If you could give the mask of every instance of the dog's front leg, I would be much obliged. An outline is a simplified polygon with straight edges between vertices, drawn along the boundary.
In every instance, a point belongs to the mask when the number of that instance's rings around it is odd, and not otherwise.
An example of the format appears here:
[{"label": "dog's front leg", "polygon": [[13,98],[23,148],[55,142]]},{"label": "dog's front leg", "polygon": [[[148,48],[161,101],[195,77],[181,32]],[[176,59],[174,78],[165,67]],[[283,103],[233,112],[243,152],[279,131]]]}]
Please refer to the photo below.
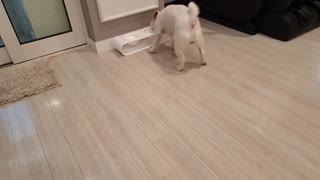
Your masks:
[{"label": "dog's front leg", "polygon": [[161,34],[158,34],[154,39],[152,47],[149,49],[149,53],[155,53],[159,46],[161,39]]},{"label": "dog's front leg", "polygon": [[197,33],[196,37],[197,41],[196,39],[196,44],[199,50],[201,62],[201,65],[207,65],[206,57],[205,54],[204,45],[204,41],[202,33],[202,32],[201,28]]}]

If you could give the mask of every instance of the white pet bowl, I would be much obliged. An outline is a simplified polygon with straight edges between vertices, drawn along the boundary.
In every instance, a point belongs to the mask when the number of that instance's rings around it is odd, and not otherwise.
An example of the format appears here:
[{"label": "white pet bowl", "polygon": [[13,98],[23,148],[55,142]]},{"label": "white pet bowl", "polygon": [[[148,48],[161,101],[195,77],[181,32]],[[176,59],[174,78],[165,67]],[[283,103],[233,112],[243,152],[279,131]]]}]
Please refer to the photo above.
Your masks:
[{"label": "white pet bowl", "polygon": [[[144,50],[151,47],[152,46],[153,38],[154,35],[150,27],[149,27],[142,29],[132,32],[119,36],[114,38],[112,42],[113,47],[118,50],[121,54],[125,56]],[[167,41],[169,39],[165,36],[162,41],[163,42]]]},{"label": "white pet bowl", "polygon": [[146,49],[152,46],[153,36],[153,34],[149,26],[146,28],[142,29],[119,36],[115,38],[114,38],[112,43],[114,48],[116,49],[122,54],[126,56],[132,54]]}]

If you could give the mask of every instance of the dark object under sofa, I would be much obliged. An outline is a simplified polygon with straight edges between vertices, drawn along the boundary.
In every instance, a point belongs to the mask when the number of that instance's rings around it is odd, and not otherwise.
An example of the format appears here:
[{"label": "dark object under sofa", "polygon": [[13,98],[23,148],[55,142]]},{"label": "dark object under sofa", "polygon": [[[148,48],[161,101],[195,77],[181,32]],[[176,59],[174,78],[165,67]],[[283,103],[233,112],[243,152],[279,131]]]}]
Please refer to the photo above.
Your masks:
[{"label": "dark object under sofa", "polygon": [[[259,32],[271,37],[284,41],[287,41],[299,35],[317,27],[320,25],[320,0],[193,0],[200,6],[201,12],[201,17],[224,25],[249,34],[255,34]],[[179,0],[174,3],[178,3],[187,5],[191,0]]]}]

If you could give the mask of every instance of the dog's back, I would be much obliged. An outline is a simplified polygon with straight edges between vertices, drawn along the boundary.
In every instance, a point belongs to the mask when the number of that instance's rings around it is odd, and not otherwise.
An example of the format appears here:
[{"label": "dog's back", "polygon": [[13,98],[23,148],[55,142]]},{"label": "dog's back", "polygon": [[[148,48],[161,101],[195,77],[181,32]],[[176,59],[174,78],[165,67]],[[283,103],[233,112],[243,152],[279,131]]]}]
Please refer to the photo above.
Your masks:
[{"label": "dog's back", "polygon": [[172,34],[178,30],[187,28],[189,25],[190,16],[188,12],[189,9],[185,6],[181,5],[171,5],[167,7],[161,12],[161,14],[163,17],[161,18],[162,22],[161,23],[161,27],[165,30],[167,34]]},{"label": "dog's back", "polygon": [[199,11],[198,6],[194,3],[190,3],[188,7],[183,5],[172,5],[168,6],[161,12],[160,16],[162,16],[163,17],[159,18],[161,22],[162,31],[165,31],[166,34],[173,35],[184,36],[183,40],[188,40],[186,41],[190,42],[194,41],[194,37],[197,30],[201,29],[198,17]]}]

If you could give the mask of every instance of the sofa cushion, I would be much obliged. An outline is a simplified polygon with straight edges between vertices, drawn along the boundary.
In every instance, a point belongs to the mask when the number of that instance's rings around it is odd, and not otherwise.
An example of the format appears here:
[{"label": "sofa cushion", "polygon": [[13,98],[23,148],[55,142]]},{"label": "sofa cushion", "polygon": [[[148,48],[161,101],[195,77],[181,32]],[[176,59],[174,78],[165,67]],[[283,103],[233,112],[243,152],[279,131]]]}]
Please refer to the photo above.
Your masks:
[{"label": "sofa cushion", "polygon": [[266,0],[264,6],[265,11],[269,11],[278,12],[284,11],[290,7],[294,2],[296,0]]}]

